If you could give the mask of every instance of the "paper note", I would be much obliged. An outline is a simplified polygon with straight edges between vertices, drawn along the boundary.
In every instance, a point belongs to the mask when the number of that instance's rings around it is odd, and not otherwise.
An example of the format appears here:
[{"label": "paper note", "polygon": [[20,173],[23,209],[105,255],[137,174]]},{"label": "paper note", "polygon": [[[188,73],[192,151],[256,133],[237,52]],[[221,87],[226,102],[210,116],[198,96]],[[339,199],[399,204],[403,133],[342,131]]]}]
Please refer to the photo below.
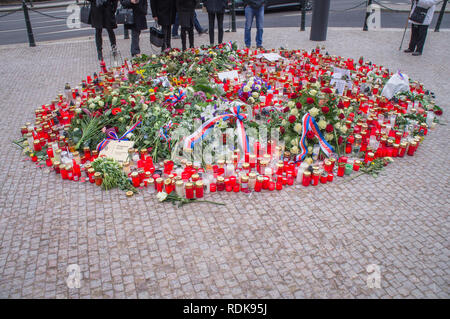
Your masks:
[{"label": "paper note", "polygon": [[113,140],[108,143],[102,150],[99,155],[100,156],[104,156],[110,158],[112,158],[121,163],[126,162],[128,158],[128,150],[134,146],[134,142],[132,141],[117,141]]},{"label": "paper note", "polygon": [[235,70],[232,71],[230,71],[222,72],[218,73],[218,76],[221,81],[228,79],[233,80],[240,77],[237,71]]},{"label": "paper note", "polygon": [[348,76],[346,77],[350,78],[350,70],[346,69],[345,69],[334,67],[333,76],[333,78],[341,79],[344,76]]},{"label": "paper note", "polygon": [[332,78],[330,82],[330,85],[336,88],[336,93],[339,93],[337,94],[342,95],[344,91],[346,86],[350,86],[348,87],[352,86],[348,84],[345,80],[336,79]]},{"label": "paper note", "polygon": [[283,59],[279,54],[273,53],[268,53],[261,55],[266,59],[271,62],[274,62],[278,60]]}]

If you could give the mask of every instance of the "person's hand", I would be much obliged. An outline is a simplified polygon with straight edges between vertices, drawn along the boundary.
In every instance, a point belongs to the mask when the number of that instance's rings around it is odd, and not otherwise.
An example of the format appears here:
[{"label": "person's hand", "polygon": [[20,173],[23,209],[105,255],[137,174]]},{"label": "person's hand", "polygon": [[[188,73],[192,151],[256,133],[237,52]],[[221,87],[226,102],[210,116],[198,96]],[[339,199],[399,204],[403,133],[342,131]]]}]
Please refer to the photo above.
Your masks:
[{"label": "person's hand", "polygon": [[131,0],[131,3],[134,4],[138,4],[139,2],[139,0]]}]

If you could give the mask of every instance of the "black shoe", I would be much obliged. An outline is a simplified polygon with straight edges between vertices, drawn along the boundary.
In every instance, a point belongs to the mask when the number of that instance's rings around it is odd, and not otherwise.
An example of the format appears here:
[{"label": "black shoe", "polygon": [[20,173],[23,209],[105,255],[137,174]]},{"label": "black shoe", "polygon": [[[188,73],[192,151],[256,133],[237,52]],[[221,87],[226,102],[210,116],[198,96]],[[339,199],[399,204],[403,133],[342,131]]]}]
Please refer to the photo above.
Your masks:
[{"label": "black shoe", "polygon": [[112,45],[112,52],[113,58],[116,58],[118,54],[118,51],[116,45]]},{"label": "black shoe", "polygon": [[414,51],[408,48],[409,49],[404,50],[404,53],[410,53],[414,52]]},{"label": "black shoe", "polygon": [[422,54],[422,52],[413,52],[412,55],[415,56],[421,56]]},{"label": "black shoe", "polygon": [[180,39],[181,38],[180,35],[174,35],[173,34],[172,39]]},{"label": "black shoe", "polygon": [[102,51],[98,51],[98,60],[101,61],[103,60],[103,56]]},{"label": "black shoe", "polygon": [[204,28],[206,29],[203,29],[198,32],[199,34],[200,35],[209,33],[208,32],[208,28]]}]

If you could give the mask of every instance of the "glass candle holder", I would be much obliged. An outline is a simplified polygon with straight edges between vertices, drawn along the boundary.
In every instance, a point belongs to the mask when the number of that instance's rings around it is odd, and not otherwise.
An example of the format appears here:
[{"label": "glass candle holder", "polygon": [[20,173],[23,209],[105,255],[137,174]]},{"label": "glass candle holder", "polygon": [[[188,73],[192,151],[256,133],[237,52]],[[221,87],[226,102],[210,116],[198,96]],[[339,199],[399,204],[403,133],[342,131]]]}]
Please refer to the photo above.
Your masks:
[{"label": "glass candle holder", "polygon": [[341,162],[341,163],[338,164],[338,169],[337,176],[342,177],[343,177],[345,173],[345,169],[346,163]]},{"label": "glass candle holder", "polygon": [[263,184],[264,178],[262,176],[258,176],[256,179],[254,188],[255,192],[261,192]]},{"label": "glass candle holder", "polygon": [[306,187],[310,185],[311,183],[311,172],[309,171],[305,171],[303,172],[302,185]]},{"label": "glass candle holder", "polygon": [[194,184],[190,182],[189,182],[185,184],[185,194],[187,199],[193,199],[194,197]]},{"label": "glass candle holder", "polygon": [[196,198],[203,198],[204,194],[204,186],[202,181],[197,181],[195,184],[195,192]]},{"label": "glass candle holder", "polygon": [[102,177],[100,172],[95,172],[97,173],[94,173],[95,184],[98,186],[102,186],[101,185],[103,181]]}]

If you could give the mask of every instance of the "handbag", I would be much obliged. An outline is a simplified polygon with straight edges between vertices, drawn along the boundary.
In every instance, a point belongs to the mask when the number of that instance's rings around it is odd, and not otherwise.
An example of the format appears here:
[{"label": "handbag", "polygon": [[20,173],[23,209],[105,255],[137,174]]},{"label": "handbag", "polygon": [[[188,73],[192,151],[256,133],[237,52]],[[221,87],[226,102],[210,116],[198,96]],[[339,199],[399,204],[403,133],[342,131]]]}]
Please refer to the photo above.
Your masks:
[{"label": "handbag", "polygon": [[80,10],[80,20],[81,22],[86,24],[90,24],[90,15],[91,7],[89,3],[89,6],[85,0],[84,3]]},{"label": "handbag", "polygon": [[161,29],[156,27],[157,26],[152,26],[150,29],[150,40],[151,44],[157,47],[162,47],[164,43],[164,34]]},{"label": "handbag", "polygon": [[131,8],[124,8],[122,5],[117,9],[116,14],[116,23],[119,24],[131,25],[134,24],[134,18],[133,9]]},{"label": "handbag", "polygon": [[416,6],[411,15],[410,18],[411,21],[421,24],[424,22],[426,16],[429,9],[424,8],[417,6]]}]

